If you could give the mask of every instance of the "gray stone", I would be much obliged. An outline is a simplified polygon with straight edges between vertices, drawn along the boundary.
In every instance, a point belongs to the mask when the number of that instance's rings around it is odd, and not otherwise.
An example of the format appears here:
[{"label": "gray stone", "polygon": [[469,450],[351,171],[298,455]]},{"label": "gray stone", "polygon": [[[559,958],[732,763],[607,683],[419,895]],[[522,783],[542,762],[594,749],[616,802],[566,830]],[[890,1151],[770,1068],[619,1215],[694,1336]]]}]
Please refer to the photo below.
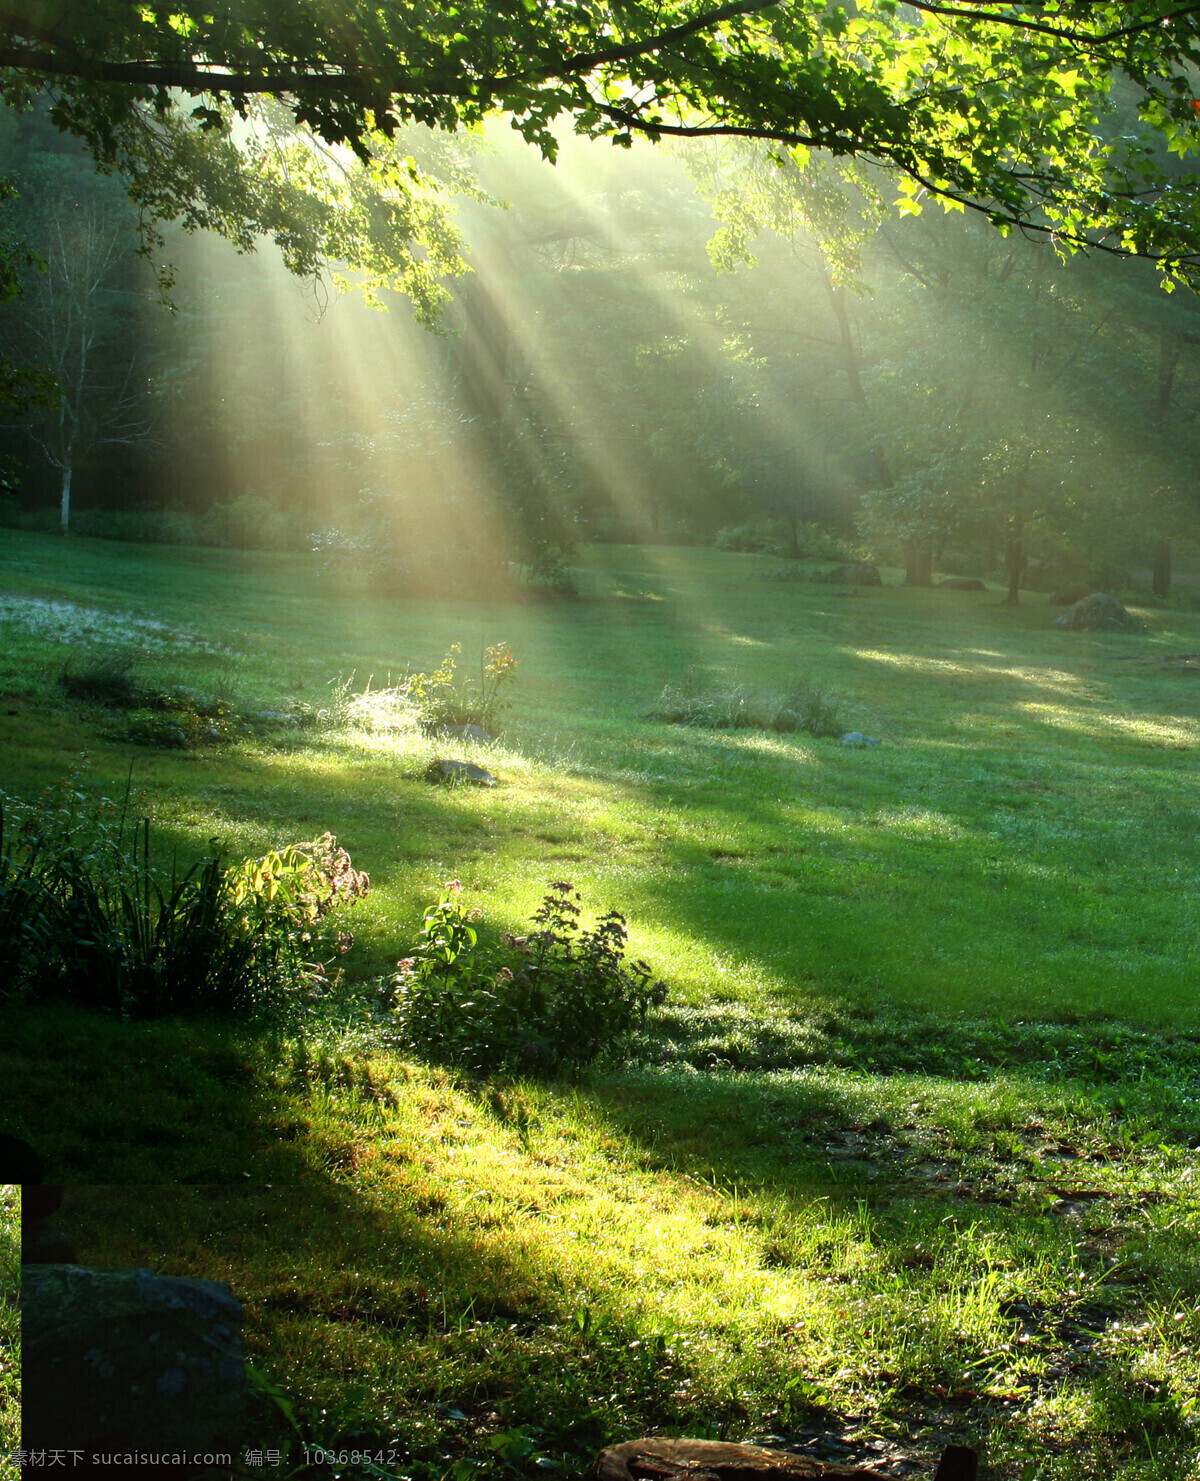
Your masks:
[{"label": "gray stone", "polygon": [[433,733],[440,737],[481,744],[489,744],[495,739],[494,735],[481,726],[473,724],[454,726],[440,726]]},{"label": "gray stone", "polygon": [[954,577],[949,577],[942,580],[937,584],[939,589],[970,591],[987,591],[985,581],[976,578]]},{"label": "gray stone", "polygon": [[867,736],[863,733],[858,731],[851,731],[843,735],[842,742],[843,746],[858,747],[874,747],[883,744],[879,739]]},{"label": "gray stone", "polygon": [[1102,593],[1095,593],[1077,602],[1053,621],[1052,626],[1079,631],[1111,631],[1144,632],[1145,625],[1130,613],[1117,599]]},{"label": "gray stone", "polygon": [[[246,1379],[241,1347],[242,1308],[226,1283],[165,1276],[144,1269],[99,1269],[70,1264],[27,1265],[22,1268],[22,1444],[28,1450],[78,1450],[88,1454],[189,1452],[239,1454],[245,1421]],[[159,1473],[179,1478],[213,1474],[204,1467],[168,1466]],[[107,1470],[91,1465],[93,1475]]]},{"label": "gray stone", "polygon": [[447,759],[434,759],[425,772],[426,779],[432,782],[446,784],[458,784],[465,783],[483,786],[495,786],[498,779],[486,769],[474,763]]}]

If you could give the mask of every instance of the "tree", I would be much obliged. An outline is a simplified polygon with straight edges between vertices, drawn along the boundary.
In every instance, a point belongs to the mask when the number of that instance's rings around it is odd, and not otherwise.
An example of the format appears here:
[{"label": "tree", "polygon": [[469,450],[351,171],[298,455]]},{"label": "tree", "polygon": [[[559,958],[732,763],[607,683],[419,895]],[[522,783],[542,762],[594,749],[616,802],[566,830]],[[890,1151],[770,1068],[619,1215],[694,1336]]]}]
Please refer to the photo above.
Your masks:
[{"label": "tree", "polygon": [[127,284],[133,221],[130,204],[115,182],[82,172],[75,161],[62,156],[41,156],[37,165],[23,176],[24,198],[11,208],[23,236],[39,246],[37,269],[26,274],[22,293],[6,312],[6,339],[54,380],[54,398],[14,408],[26,414],[28,437],[59,475],[61,530],[68,532],[73,476],[81,461],[102,444],[137,442],[149,435],[145,342],[134,330],[138,307],[146,298]]},{"label": "tree", "polygon": [[[389,145],[410,121],[453,130],[500,110],[551,158],[556,148],[554,121],[569,116],[578,131],[627,143],[634,136],[751,136],[794,150],[814,148],[872,159],[900,172],[906,208],[916,211],[925,192],[982,213],[1002,228],[1019,226],[1050,236],[1063,250],[1087,246],[1149,256],[1174,280],[1200,282],[1200,175],[1171,165],[1200,146],[1193,68],[1200,62],[1200,11],[1177,0],[1058,0],[983,9],[971,0],[862,0],[851,11],[823,0],[600,0],[581,6],[542,0],[461,0],[437,7],[354,0],[332,11],[319,0],[267,0],[250,10],[192,0],[132,7],[123,0],[0,0],[0,87],[18,105],[49,88],[56,123],[86,141],[100,164],[123,172],[147,217],[214,227],[242,243],[268,229],[299,267],[353,250],[377,264],[379,250],[400,252],[420,287],[421,244],[436,255],[441,228],[436,209],[420,194],[427,180]],[[328,159],[306,168],[298,193],[272,150],[254,99],[277,100],[309,137],[356,154],[388,208],[381,223],[354,212],[353,185],[318,211]],[[234,113],[255,125],[239,139],[232,129]]]}]

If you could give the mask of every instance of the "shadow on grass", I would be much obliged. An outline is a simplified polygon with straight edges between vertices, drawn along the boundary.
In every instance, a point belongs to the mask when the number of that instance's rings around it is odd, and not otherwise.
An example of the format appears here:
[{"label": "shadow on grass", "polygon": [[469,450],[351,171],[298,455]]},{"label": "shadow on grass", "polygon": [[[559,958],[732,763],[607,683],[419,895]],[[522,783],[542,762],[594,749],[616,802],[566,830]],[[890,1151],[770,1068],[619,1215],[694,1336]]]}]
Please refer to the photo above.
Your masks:
[{"label": "shadow on grass", "polygon": [[[246,1358],[288,1395],[307,1447],[389,1453],[407,1476],[435,1479],[462,1456],[474,1454],[497,1464],[510,1451],[517,1474],[549,1455],[576,1474],[604,1442],[649,1428],[683,1429],[696,1417],[671,1397],[687,1373],[660,1345],[638,1343],[634,1330],[607,1319],[594,1324],[573,1309],[552,1268],[510,1255],[438,1213],[435,1196],[385,1209],[366,1191],[333,1182],[305,1187],[68,1187],[59,1222],[89,1265],[146,1265],[162,1273],[226,1281],[244,1306]],[[302,1459],[297,1429],[260,1391],[252,1407],[247,1444],[282,1454],[281,1468]],[[329,1462],[304,1455],[313,1462],[285,1474],[329,1477]],[[242,1466],[236,1475],[264,1474]]]}]

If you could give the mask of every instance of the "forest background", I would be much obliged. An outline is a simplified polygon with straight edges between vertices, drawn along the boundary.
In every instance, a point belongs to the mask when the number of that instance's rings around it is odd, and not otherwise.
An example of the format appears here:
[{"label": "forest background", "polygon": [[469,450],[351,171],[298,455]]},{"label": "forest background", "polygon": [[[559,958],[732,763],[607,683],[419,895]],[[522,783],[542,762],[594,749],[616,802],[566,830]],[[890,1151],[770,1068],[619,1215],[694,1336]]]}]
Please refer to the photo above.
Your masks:
[{"label": "forest background", "polygon": [[124,539],[320,551],[323,572],[351,574],[395,595],[570,584],[567,568],[578,541],[708,544],[784,555],[868,556],[905,567],[911,585],[942,569],[1047,591],[1074,579],[1119,591],[1152,566],[1158,595],[1170,592],[1170,548],[1196,537],[1195,452],[1200,310],[1189,290],[1167,293],[1151,263],[1062,254],[1045,235],[1000,235],[985,218],[905,196],[897,213],[895,180],[869,164],[775,155],[767,143],[707,140],[622,150],[565,136],[553,166],[501,123],[450,137],[412,126],[399,144],[437,192],[443,275],[411,304],[361,273],[296,279],[274,251],[238,253],[215,237],[172,230],[151,262],[125,189],[38,109],[1,120],[0,170],[17,188],[2,208],[10,253],[33,249],[17,275],[22,293],[1,310],[9,356],[52,373],[58,396],[13,415],[0,433],[6,523]]}]

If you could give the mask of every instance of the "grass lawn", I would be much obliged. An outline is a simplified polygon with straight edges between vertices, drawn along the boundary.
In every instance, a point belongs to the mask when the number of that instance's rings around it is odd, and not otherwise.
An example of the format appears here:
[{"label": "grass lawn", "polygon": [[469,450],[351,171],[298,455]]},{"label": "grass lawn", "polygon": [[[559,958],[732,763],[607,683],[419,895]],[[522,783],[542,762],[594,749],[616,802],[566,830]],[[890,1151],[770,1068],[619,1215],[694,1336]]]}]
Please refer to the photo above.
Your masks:
[{"label": "grass lawn", "polygon": [[17,1307],[20,1249],[20,1189],[10,1185],[0,1185],[0,1478],[4,1481],[15,1481],[19,1474],[18,1467],[10,1458],[18,1448],[20,1436],[20,1318]]},{"label": "grass lawn", "polygon": [[[645,1431],[787,1436],[826,1454],[930,1454],[955,1435],[982,1445],[997,1477],[1197,1476],[1199,1009],[1196,981],[1198,688],[1176,655],[1200,651],[1200,614],[1146,609],[1143,637],[1055,631],[1043,597],[1011,611],[993,594],[835,588],[756,579],[769,560],[702,550],[595,548],[583,553],[580,602],[522,606],[393,600],[325,589],[310,558],[58,540],[0,531],[0,750],[4,791],[28,797],[88,757],[82,785],[120,797],[129,766],[166,854],[251,853],[331,829],[373,880],[345,969],[364,981],[391,967],[444,879],[457,875],[493,930],[518,928],[552,878],[570,878],[591,906],[629,915],[634,947],[670,982],[673,1000],[637,1056],[571,1085],[474,1084],[402,1059],[350,1018],[315,1020],[307,1033],[258,1025],[108,1022],[62,1007],[8,1007],[0,1022],[8,1129],[31,1139],[70,1191],[61,1219],[87,1259],[226,1278],[245,1303],[251,1361],[290,1397],[307,1443],[393,1454],[374,1474],[415,1478],[579,1471],[598,1443]],[[455,640],[467,661],[503,639],[521,661],[503,736],[478,757],[502,778],[495,790],[433,788],[421,775],[441,743],[412,732],[261,730],[234,743],[173,752],[130,744],[118,714],[67,702],[55,680],[67,656],[133,645],[149,680],[227,693],[243,711],[325,700],[336,677],[433,668]],[[786,694],[805,676],[842,696],[845,723],[884,742],[864,751],[805,736],[672,726],[644,719],[664,686]],[[314,1459],[267,1395],[258,1422],[277,1476]]]}]

